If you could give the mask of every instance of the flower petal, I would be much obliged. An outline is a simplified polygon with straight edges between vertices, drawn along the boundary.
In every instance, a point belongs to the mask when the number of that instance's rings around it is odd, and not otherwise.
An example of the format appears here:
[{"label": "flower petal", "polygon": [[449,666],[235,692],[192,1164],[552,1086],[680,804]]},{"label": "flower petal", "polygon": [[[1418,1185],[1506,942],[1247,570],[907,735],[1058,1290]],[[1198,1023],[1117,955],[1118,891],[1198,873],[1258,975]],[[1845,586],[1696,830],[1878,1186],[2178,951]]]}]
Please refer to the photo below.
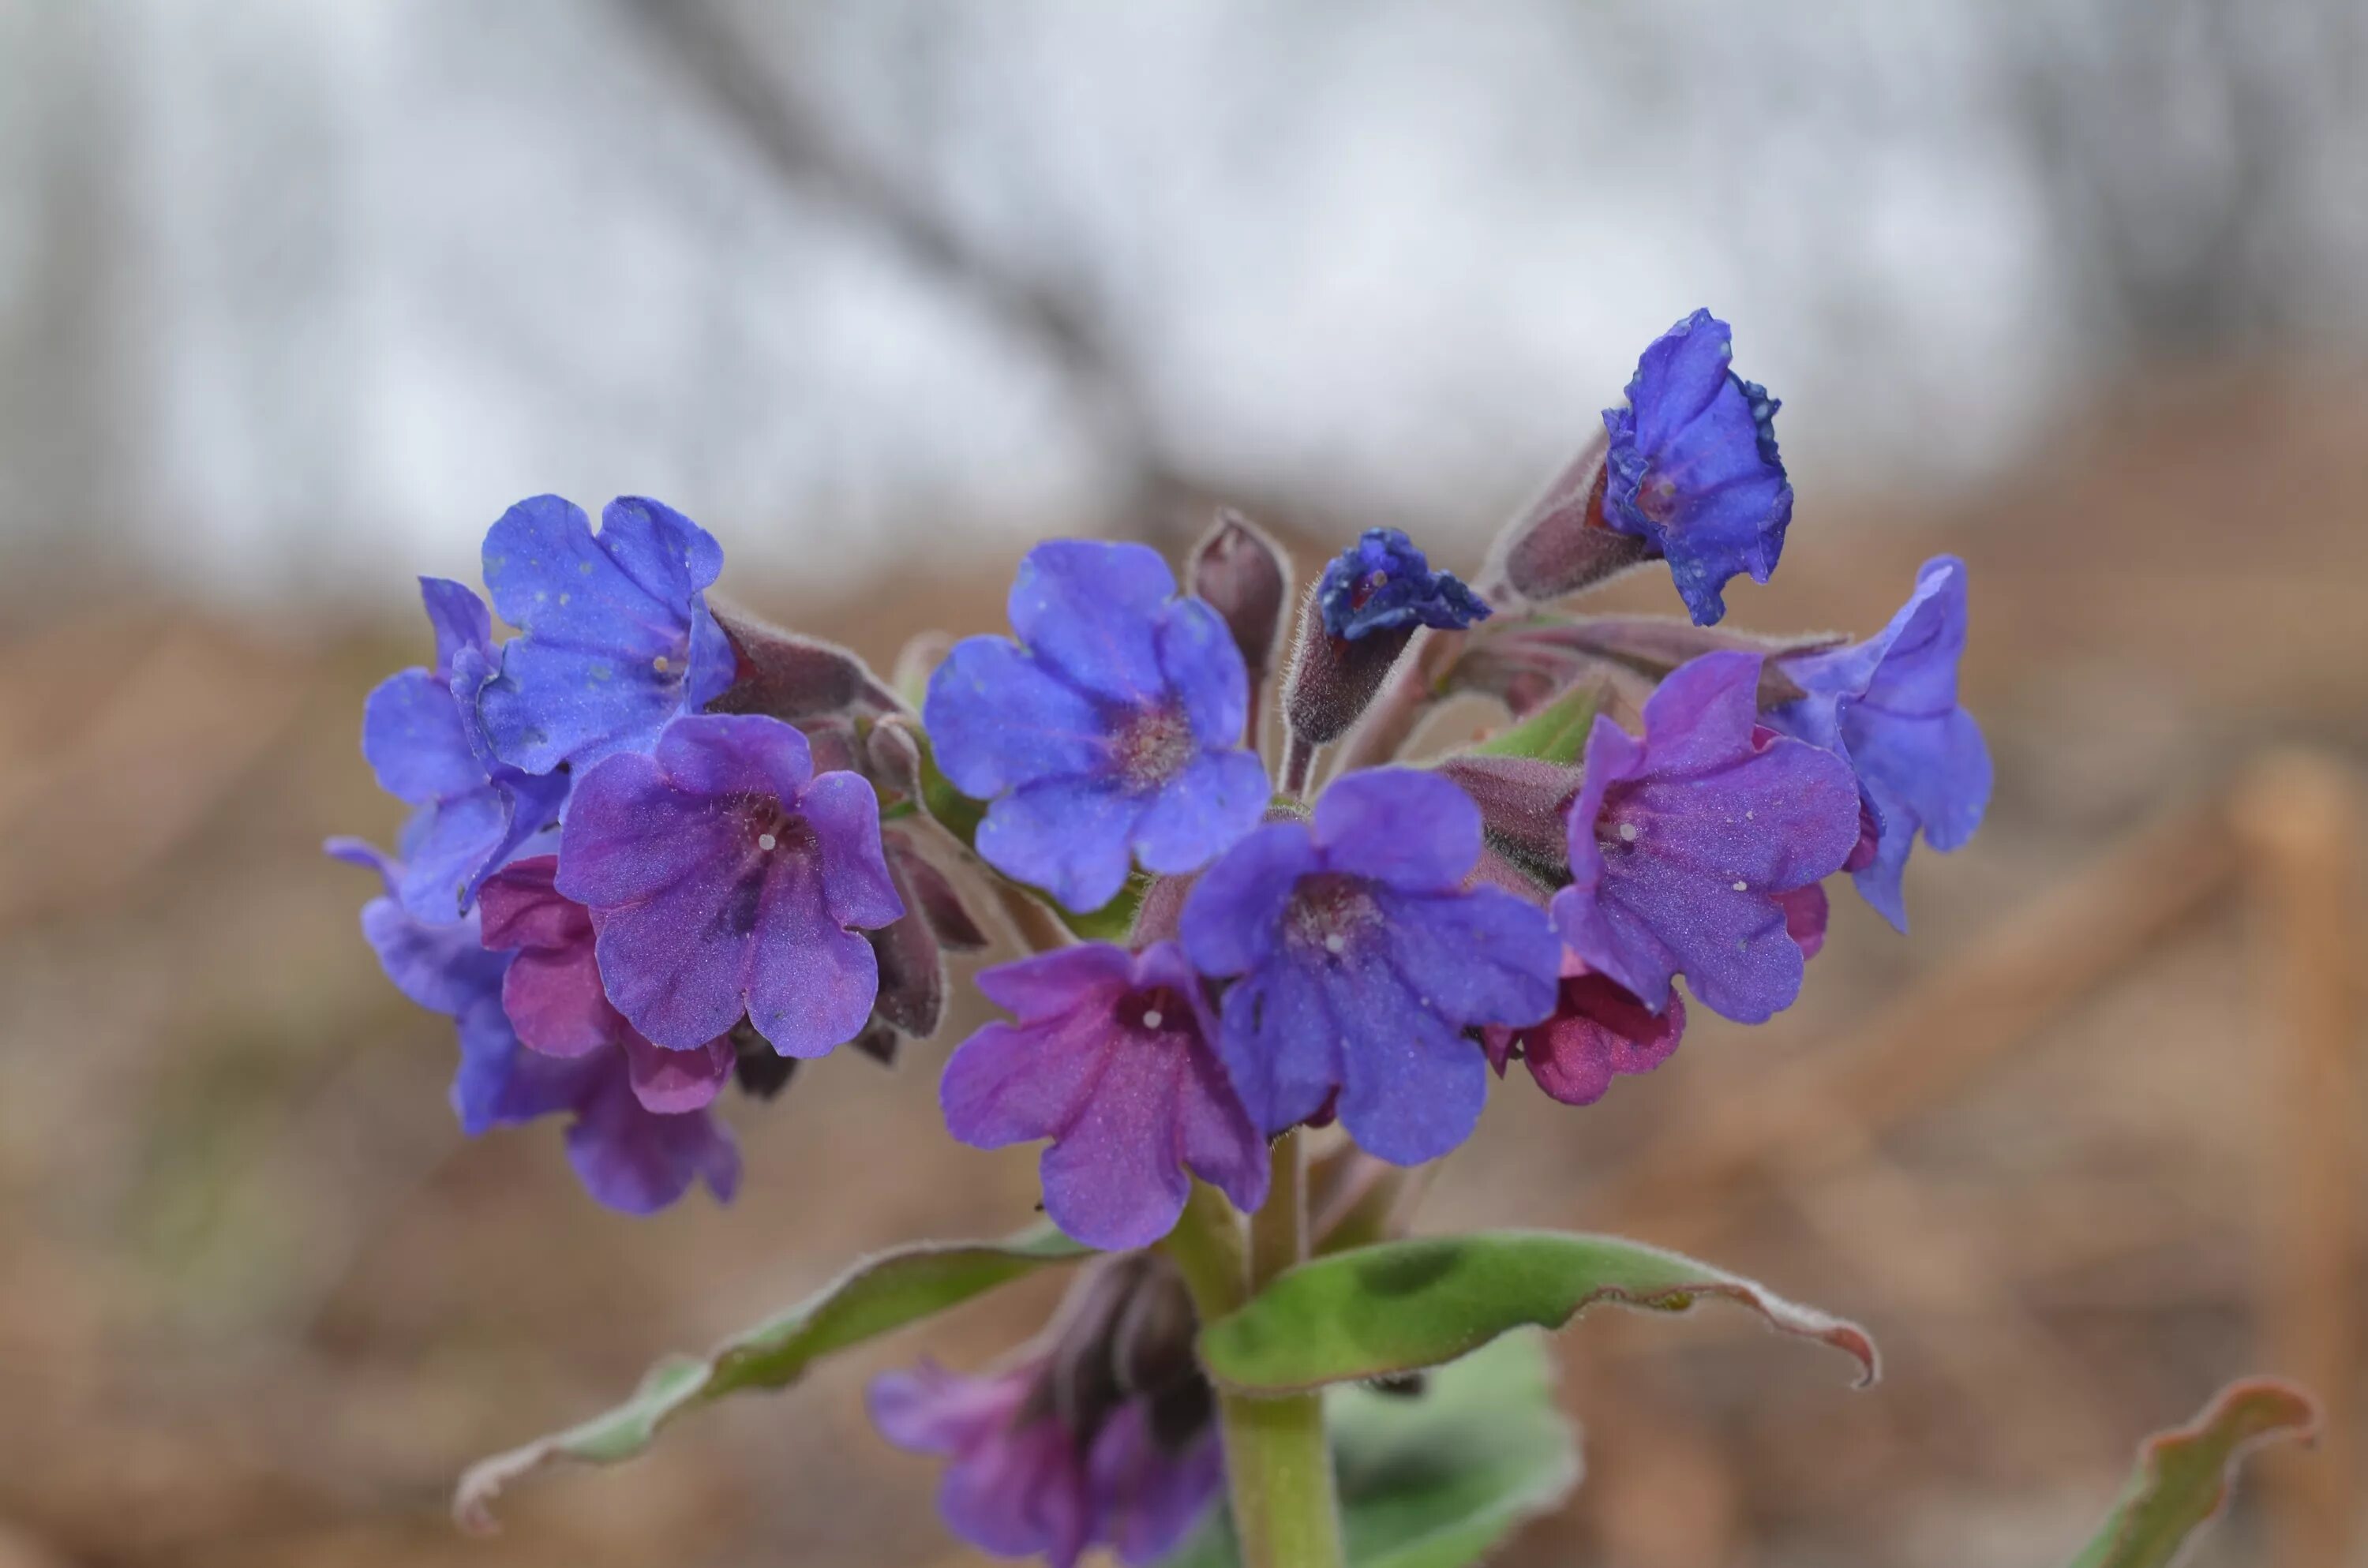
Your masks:
[{"label": "flower petal", "polygon": [[1164,687],[1156,639],[1164,605],[1178,592],[1173,574],[1156,551],[1137,543],[1057,540],[1038,545],[1022,560],[1008,597],[1008,619],[1020,642],[1054,666],[1074,687],[1107,699],[1140,706],[1156,701]]},{"label": "flower petal", "polygon": [[[830,910],[822,864],[811,855],[778,856],[764,878],[762,903],[756,920],[746,998],[750,1021],[781,1055],[796,1058],[819,1057],[862,1031],[879,991],[877,958],[869,941],[843,927]],[[728,1019],[714,1034],[730,1028]]]},{"label": "flower petal", "polygon": [[1238,750],[1203,752],[1183,772],[1162,786],[1133,827],[1132,843],[1136,857],[1146,869],[1167,876],[1198,870],[1258,826],[1270,798],[1270,786],[1264,766],[1253,753]]},{"label": "flower petal", "polygon": [[1354,773],[1333,783],[1315,802],[1313,836],[1326,869],[1368,878],[1390,887],[1414,892],[1441,892],[1456,888],[1477,862],[1483,842],[1480,810],[1458,785],[1436,773],[1413,768],[1389,767]]},{"label": "flower petal", "polygon": [[976,849],[988,863],[1014,879],[1046,890],[1066,908],[1078,914],[1099,909],[1121,890],[1129,870],[1129,840],[1144,807],[1140,799],[1104,780],[1081,775],[1041,779],[1018,788],[993,802],[976,835]]},{"label": "flower petal", "polygon": [[981,635],[957,642],[930,677],[923,717],[939,767],[958,789],[975,799],[991,799],[1010,789],[1043,778],[1098,773],[1110,767],[1110,724],[1099,705],[1050,665],[1005,638]]},{"label": "flower petal", "polygon": [[1242,839],[1198,878],[1187,897],[1179,920],[1182,945],[1198,971],[1212,976],[1240,975],[1263,962],[1277,946],[1277,929],[1300,879],[1318,869],[1320,863],[1307,826],[1298,822],[1278,822],[1259,827]]},{"label": "flower petal", "polygon": [[1196,739],[1208,748],[1231,748],[1242,746],[1248,708],[1248,680],[1246,664],[1228,627],[1212,606],[1195,597],[1167,603],[1160,611],[1156,647],[1167,687],[1180,699]]}]

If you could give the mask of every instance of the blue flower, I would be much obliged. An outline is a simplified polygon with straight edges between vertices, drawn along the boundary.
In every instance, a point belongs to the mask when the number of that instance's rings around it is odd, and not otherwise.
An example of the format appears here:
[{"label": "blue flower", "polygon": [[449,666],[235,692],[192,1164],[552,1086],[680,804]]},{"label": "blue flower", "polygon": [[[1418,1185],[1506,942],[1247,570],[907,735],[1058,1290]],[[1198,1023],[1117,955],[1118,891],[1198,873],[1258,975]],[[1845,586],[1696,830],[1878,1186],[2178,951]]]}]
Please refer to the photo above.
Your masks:
[{"label": "blue flower", "polygon": [[1337,1090],[1338,1119],[1365,1151],[1398,1164],[1415,1165],[1444,1154],[1469,1136],[1486,1096],[1487,1063],[1466,1028],[1492,1024],[1520,1028],[1548,1017],[1557,1001],[1562,947],[1539,907],[1496,887],[1462,887],[1482,855],[1480,811],[1451,780],[1419,770],[1394,768],[1351,774],[1321,795],[1311,824],[1285,821],[1259,828],[1201,874],[1180,916],[1185,951],[1204,974],[1238,977],[1222,1001],[1220,1055],[1251,1117],[1269,1134],[1316,1115]]},{"label": "blue flower", "polygon": [[1907,929],[1900,878],[1918,831],[1936,851],[1952,851],[1968,840],[1982,820],[1992,786],[1992,765],[1980,727],[1958,703],[1958,665],[1966,636],[1966,573],[1962,561],[1943,555],[1923,564],[1912,595],[1882,632],[1861,644],[1782,658],[1780,667],[1809,694],[1767,716],[1775,727],[1839,756],[1851,764],[1878,830],[1872,862],[1851,868],[1860,894],[1898,929]]},{"label": "blue flower", "polygon": [[493,648],[487,608],[472,590],[454,581],[421,578],[422,596],[436,635],[433,667],[406,669],[381,683],[366,701],[361,747],[383,789],[416,809],[398,839],[402,868],[398,895],[406,913],[425,922],[451,922],[461,917],[485,877],[513,856],[525,841],[557,820],[569,789],[566,776],[533,777],[493,759],[475,726],[474,696],[488,673]]},{"label": "blue flower", "polygon": [[553,494],[514,505],[489,530],[484,548],[483,572],[495,611],[524,632],[505,646],[497,673],[477,698],[490,745],[498,758],[531,774],[548,773],[564,762],[579,769],[619,751],[647,750],[670,718],[700,710],[733,684],[737,656],[703,597],[721,572],[722,552],[717,541],[691,520],[655,501],[624,496],[608,504],[598,537],[582,509]]},{"label": "blue flower", "polygon": [[1380,630],[1424,626],[1458,631],[1489,616],[1492,610],[1472,589],[1451,573],[1431,571],[1425,555],[1401,529],[1378,528],[1366,530],[1357,543],[1328,562],[1317,586],[1317,597],[1326,631],[1334,637],[1356,640]]},{"label": "blue flower", "polygon": [[1175,578],[1156,552],[1138,544],[1058,540],[1040,545],[1024,559],[1010,592],[1008,615],[1019,640],[980,636],[959,642],[931,678],[923,714],[941,768],[962,792],[993,801],[975,838],[979,854],[1006,875],[1045,889],[1074,912],[1098,909],[1116,895],[1127,876],[1130,853],[1151,871],[1175,875],[1198,869],[1258,824],[1270,792],[1262,765],[1242,744],[1249,698],[1245,664],[1223,619],[1202,600],[1178,597]]},{"label": "blue flower", "polygon": [[1793,500],[1771,427],[1778,402],[1732,371],[1729,325],[1699,309],[1646,348],[1627,388],[1627,403],[1602,415],[1609,436],[1603,516],[1612,528],[1647,540],[1667,556],[1677,588],[1697,625],[1715,624],[1725,614],[1722,586],[1738,572],[1764,584],[1777,565]]}]

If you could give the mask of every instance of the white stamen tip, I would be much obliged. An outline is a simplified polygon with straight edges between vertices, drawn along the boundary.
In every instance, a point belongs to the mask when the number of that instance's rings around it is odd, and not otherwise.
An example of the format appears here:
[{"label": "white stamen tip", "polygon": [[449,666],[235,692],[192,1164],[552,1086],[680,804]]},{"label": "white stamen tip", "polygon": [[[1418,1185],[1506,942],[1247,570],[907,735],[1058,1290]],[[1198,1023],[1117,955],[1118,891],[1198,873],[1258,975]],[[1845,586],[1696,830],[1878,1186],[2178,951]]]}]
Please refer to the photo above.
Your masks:
[{"label": "white stamen tip", "polygon": [[1326,936],[1324,944],[1327,951],[1337,955],[1343,952],[1347,945],[1345,936],[1337,933]]},{"label": "white stamen tip", "polygon": [[1739,892],[1748,891],[1748,884],[1745,881],[1739,880],[1733,883],[1733,889]]},{"label": "white stamen tip", "polygon": [[668,672],[669,668],[669,661],[666,655],[661,654],[654,657],[652,662],[654,670],[661,675]]},{"label": "white stamen tip", "polygon": [[776,835],[770,833],[767,833],[760,835],[757,841],[760,850],[770,852],[777,847],[778,842]]},{"label": "white stamen tip", "polygon": [[1637,824],[1631,823],[1622,823],[1618,828],[1619,836],[1624,842],[1634,842],[1640,835],[1640,830]]},{"label": "white stamen tip", "polygon": [[1156,1030],[1162,1027],[1163,1015],[1155,1008],[1144,1012],[1142,1017],[1142,1025],[1146,1030]]}]

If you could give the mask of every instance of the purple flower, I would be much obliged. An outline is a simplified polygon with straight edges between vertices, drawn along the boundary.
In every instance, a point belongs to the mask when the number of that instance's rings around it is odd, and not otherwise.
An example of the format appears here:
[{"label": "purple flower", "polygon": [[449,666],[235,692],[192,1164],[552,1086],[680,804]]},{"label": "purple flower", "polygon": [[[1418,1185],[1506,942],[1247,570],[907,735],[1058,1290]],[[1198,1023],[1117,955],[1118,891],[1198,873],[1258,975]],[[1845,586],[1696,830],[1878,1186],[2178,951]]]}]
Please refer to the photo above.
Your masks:
[{"label": "purple flower", "polygon": [[1249,701],[1245,664],[1223,619],[1203,601],[1176,597],[1176,580],[1157,553],[1137,545],[1060,540],[1037,546],[1022,562],[1009,595],[1008,617],[1019,642],[985,635],[958,642],[932,677],[923,712],[940,767],[958,790],[992,802],[975,841],[987,862],[1014,878],[1045,889],[1074,912],[1100,908],[1121,890],[1131,854],[1151,871],[1175,875],[1199,869],[1258,824],[1270,792],[1262,765],[1241,744]]},{"label": "purple flower", "polygon": [[735,1051],[728,1032],[691,1051],[661,1049],[641,1035],[607,999],[595,956],[596,933],[589,910],[559,893],[554,884],[555,857],[546,855],[519,860],[488,879],[482,897],[481,935],[484,947],[515,954],[502,981],[502,1006],[523,1045],[545,1055],[572,1059],[600,1052],[622,1052],[632,1095],[646,1110],[665,1115],[701,1109],[712,1104],[732,1073]]},{"label": "purple flower", "polygon": [[[643,1215],[671,1204],[701,1177],[721,1201],[736,1190],[740,1160],[729,1133],[705,1108],[664,1115],[646,1108],[635,1091],[634,1075],[623,1048],[614,1045],[565,1059],[525,1048],[503,1006],[516,954],[484,947],[478,910],[456,923],[434,926],[410,916],[392,896],[402,869],[365,844],[333,839],[330,853],[379,872],[390,892],[364,908],[362,927],[389,977],[406,998],[456,1020],[462,1056],[450,1095],[464,1132],[474,1137],[494,1127],[520,1125],[552,1114],[573,1113],[565,1139],[570,1163],[590,1195],[610,1208]],[[507,869],[487,880],[487,905],[505,907]]]},{"label": "purple flower", "polygon": [[1503,1077],[1516,1049],[1541,1089],[1558,1102],[1575,1106],[1591,1105],[1604,1097],[1616,1075],[1640,1074],[1658,1066],[1673,1053],[1682,1036],[1685,1017],[1682,1002],[1673,996],[1663,1012],[1650,1010],[1626,989],[1565,953],[1555,1011],[1548,1019],[1519,1030],[1495,1025],[1482,1029],[1483,1047],[1498,1076]]},{"label": "purple flower", "polygon": [[1157,1441],[1147,1400],[1134,1398],[1110,1413],[1092,1432],[1072,1432],[1045,1396],[1046,1361],[1034,1357],[997,1373],[963,1378],[926,1360],[911,1371],[875,1377],[868,1392],[871,1416],[883,1436],[902,1449],[949,1459],[938,1494],[939,1510],[951,1532],[981,1551],[1008,1557],[1042,1556],[1055,1568],[1071,1568],[1091,1545],[1108,1545],[1129,1565],[1149,1564],[1173,1549],[1214,1497],[1222,1481],[1222,1459],[1215,1433],[1204,1427],[1175,1449]]},{"label": "purple flower", "polygon": [[1612,528],[1647,540],[1668,557],[1678,591],[1697,624],[1713,625],[1724,616],[1723,585],[1738,572],[1764,584],[1776,567],[1793,504],[1771,426],[1778,402],[1732,371],[1729,325],[1699,310],[1645,348],[1628,387],[1626,403],[1603,414],[1609,438],[1602,516]]},{"label": "purple flower", "polygon": [[421,578],[422,596],[436,638],[433,666],[401,671],[374,688],[366,702],[361,748],[384,790],[416,809],[399,838],[401,884],[397,895],[410,915],[431,923],[460,919],[486,875],[510,858],[528,838],[557,821],[570,781],[564,776],[536,778],[500,764],[484,753],[470,703],[493,650],[489,615],[482,600],[465,585],[444,579]]},{"label": "purple flower", "polygon": [[1859,838],[1857,790],[1848,767],[1831,755],[1757,725],[1758,654],[1723,650],[1700,656],[1671,673],[1644,706],[1645,737],[1639,741],[1603,716],[1596,720],[1586,748],[1582,788],[1566,821],[1571,884],[1554,896],[1551,911],[1566,944],[1578,958],[1657,1011],[1669,1004],[1671,978],[1681,971],[1702,1004],[1737,1021],[1760,1022],[1794,1001],[1803,977],[1803,949],[1788,931],[1785,896],[1840,869]]},{"label": "purple flower", "polygon": [[1337,1088],[1338,1118],[1362,1149],[1395,1163],[1415,1165],[1444,1154],[1469,1135],[1486,1096],[1486,1062],[1463,1030],[1476,1025],[1526,1026],[1548,1016],[1555,1003],[1561,947],[1537,907],[1497,887],[1462,888],[1482,853],[1479,809],[1450,780],[1427,772],[1393,767],[1354,774],[1335,783],[1318,799],[1312,824],[1275,822],[1250,835],[1200,878],[1182,910],[1181,935],[1187,953],[1204,974],[1239,977],[1223,998],[1220,1055],[1254,1120],[1270,1134],[1318,1114]]},{"label": "purple flower", "polygon": [[986,1149],[1049,1137],[1041,1167],[1046,1213],[1065,1233],[1087,1244],[1114,1251],[1146,1246],[1173,1230],[1189,1193],[1187,1169],[1221,1188],[1245,1211],[1264,1202],[1269,1176],[1266,1145],[1220,1065],[1212,1045],[1218,1032],[1196,974],[1176,944],[1159,941],[1138,955],[1102,942],[1068,948],[985,971],[978,976],[979,990],[1019,1021],[990,1024],[965,1041],[948,1061],[939,1094],[949,1129],[962,1143]]},{"label": "purple flower", "polygon": [[1784,658],[1781,666],[1809,696],[1772,711],[1769,722],[1780,730],[1840,756],[1851,765],[1877,832],[1872,863],[1851,869],[1861,895],[1900,931],[1907,929],[1900,879],[1918,832],[1937,851],[1952,851],[1969,839],[1983,817],[1993,781],[1991,763],[1981,730],[1958,703],[1958,667],[1966,631],[1966,573],[1962,561],[1943,555],[1923,564],[1912,595],[1883,631],[1861,644]]},{"label": "purple flower", "polygon": [[721,571],[722,552],[714,539],[684,516],[655,501],[627,496],[609,503],[597,538],[583,510],[556,495],[542,495],[513,506],[490,529],[484,547],[483,573],[496,611],[524,632],[504,647],[498,672],[477,699],[493,750],[501,759],[532,774],[548,773],[564,762],[581,769],[618,751],[648,749],[670,718],[700,710],[732,685],[737,656],[703,600]]},{"label": "purple flower", "polygon": [[1325,629],[1332,636],[1354,641],[1380,630],[1424,626],[1459,631],[1493,613],[1480,597],[1451,573],[1431,571],[1426,556],[1401,529],[1377,528],[1365,530],[1357,543],[1328,562],[1317,585],[1316,595]]},{"label": "purple flower", "polygon": [[556,889],[592,911],[598,972],[613,1005],[648,1040],[674,1051],[700,1050],[732,1029],[744,1014],[782,1056],[822,1056],[862,1030],[878,992],[878,960],[860,931],[884,926],[904,914],[882,855],[877,799],[869,781],[848,770],[814,774],[807,740],[789,723],[758,715],[705,715],[676,719],[658,738],[654,754],[617,753],[582,776],[562,835]]}]

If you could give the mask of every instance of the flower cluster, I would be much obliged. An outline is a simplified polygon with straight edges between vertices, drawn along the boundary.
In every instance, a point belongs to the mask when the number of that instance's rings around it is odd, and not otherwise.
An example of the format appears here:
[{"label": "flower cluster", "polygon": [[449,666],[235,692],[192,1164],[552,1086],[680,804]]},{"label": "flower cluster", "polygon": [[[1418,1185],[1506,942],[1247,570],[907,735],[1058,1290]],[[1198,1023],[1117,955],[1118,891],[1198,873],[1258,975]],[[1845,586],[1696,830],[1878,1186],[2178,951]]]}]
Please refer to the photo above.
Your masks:
[{"label": "flower cluster", "polygon": [[364,910],[364,931],[391,978],[411,999],[456,1019],[462,1051],[453,1103],[468,1133],[565,1112],[570,1161],[595,1199],[630,1213],[663,1209],[700,1180],[728,1199],[739,1179],[738,1153],[712,1108],[727,1078],[763,1095],[779,1090],[790,1066],[860,1038],[875,1054],[892,1052],[895,1024],[933,1031],[941,988],[939,946],[984,940],[943,896],[906,903],[900,839],[883,835],[873,782],[848,767],[818,771],[807,734],[764,711],[708,712],[751,667],[775,665],[757,631],[729,634],[704,597],[722,567],[717,541],[681,514],[645,499],[611,502],[596,534],[582,510],[549,495],[514,506],[487,533],[483,570],[496,608],[520,633],[496,646],[486,605],[461,584],[425,581],[437,664],[391,677],[367,702],[362,746],[385,789],[415,808],[393,858],[342,840],[332,850],[377,869],[388,892]]},{"label": "flower cluster", "polygon": [[[1152,1312],[1151,1248],[1178,1226],[1197,1179],[1245,1211],[1268,1200],[1272,1139],[1333,1123],[1361,1158],[1404,1167],[1440,1159],[1472,1136],[1495,1076],[1520,1060],[1544,1094],[1580,1107],[1670,1056],[1693,1006],[1751,1024],[1790,1006],[1826,934],[1826,879],[1848,869],[1871,904],[1902,927],[1901,872],[1915,838],[1953,849],[1979,823],[1990,782],[1980,731],[1957,703],[1967,598],[1961,562],[1930,562],[1897,617],[1865,643],[1762,642],[1713,631],[1729,579],[1774,570],[1793,504],[1770,427],[1776,402],[1730,370],[1727,326],[1700,311],[1647,348],[1605,436],[1500,542],[1477,588],[1439,569],[1402,532],[1371,529],[1328,563],[1302,608],[1280,694],[1269,692],[1292,573],[1272,540],[1227,514],[1178,578],[1144,545],[1056,540],[1029,552],[1008,595],[1009,632],[955,642],[928,675],[917,712],[851,655],[707,603],[722,551],[697,524],[649,500],[612,502],[600,527],[553,496],[516,506],[487,534],[483,574],[510,641],[466,586],[426,582],[436,662],[392,677],[369,699],[363,750],[387,790],[414,809],[394,858],[340,842],[384,880],[363,929],[404,994],[456,1021],[462,1053],[453,1100],[466,1131],[566,1114],[569,1157],[596,1199],[646,1213],[701,1183],[728,1199],[741,1172],[716,1108],[726,1080],[768,1097],[798,1064],[850,1042],[884,1062],[939,1025],[946,951],[986,945],[966,901],[1007,911],[1028,952],[976,976],[983,997],[1005,1012],[951,1052],[939,1088],[950,1133],[979,1149],[1040,1143],[1043,1211],[1071,1239],[1117,1255],[1053,1341],[975,1379],[928,1367],[874,1386],[874,1419],[896,1443],[949,1460],[940,1504],[956,1530],[986,1550],[1069,1563],[1096,1543],[1141,1562],[1171,1546],[1218,1483],[1205,1382],[1107,1355]],[[1663,560],[1693,623],[1578,616],[1554,602],[1619,570]],[[1428,708],[1462,689],[1499,696],[1522,721],[1469,750],[1424,758],[1407,749]],[[1278,694],[1285,749],[1270,771],[1255,722]]]}]

